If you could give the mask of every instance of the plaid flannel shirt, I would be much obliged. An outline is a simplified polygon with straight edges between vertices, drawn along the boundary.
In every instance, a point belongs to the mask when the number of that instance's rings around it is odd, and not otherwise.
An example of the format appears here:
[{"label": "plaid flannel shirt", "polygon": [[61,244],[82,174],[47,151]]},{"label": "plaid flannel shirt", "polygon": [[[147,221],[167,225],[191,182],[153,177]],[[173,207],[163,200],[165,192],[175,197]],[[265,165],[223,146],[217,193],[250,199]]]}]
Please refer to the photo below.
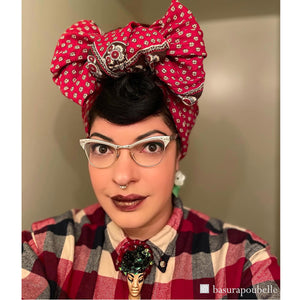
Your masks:
[{"label": "plaid flannel shirt", "polygon": [[[279,268],[276,258],[270,254],[270,249],[266,242],[250,231],[227,224],[191,209],[183,207],[180,199],[175,197],[173,213],[167,225],[158,233],[147,241],[153,252],[154,262],[150,274],[146,277],[141,294],[141,298],[168,299],[261,298],[279,298]],[[118,245],[126,238],[121,230],[105,213],[98,203],[81,210],[71,210],[60,216],[32,224],[32,232],[23,231],[23,242],[22,297],[25,299],[32,298],[128,299],[128,290],[126,277],[116,268],[116,262]]]}]

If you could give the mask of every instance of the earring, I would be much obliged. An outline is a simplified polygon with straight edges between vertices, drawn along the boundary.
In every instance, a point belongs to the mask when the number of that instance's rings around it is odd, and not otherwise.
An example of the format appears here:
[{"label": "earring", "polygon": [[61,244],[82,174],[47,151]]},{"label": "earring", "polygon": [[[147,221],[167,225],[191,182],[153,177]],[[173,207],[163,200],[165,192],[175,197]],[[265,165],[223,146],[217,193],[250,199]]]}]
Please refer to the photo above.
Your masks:
[{"label": "earring", "polygon": [[180,171],[178,170],[175,175],[174,184],[174,186],[172,192],[176,198],[177,196],[178,198],[179,191],[181,186],[183,186],[186,176]]},{"label": "earring", "polygon": [[179,170],[178,170],[175,175],[174,185],[175,184],[177,186],[183,186],[184,182],[186,178],[186,176]]}]

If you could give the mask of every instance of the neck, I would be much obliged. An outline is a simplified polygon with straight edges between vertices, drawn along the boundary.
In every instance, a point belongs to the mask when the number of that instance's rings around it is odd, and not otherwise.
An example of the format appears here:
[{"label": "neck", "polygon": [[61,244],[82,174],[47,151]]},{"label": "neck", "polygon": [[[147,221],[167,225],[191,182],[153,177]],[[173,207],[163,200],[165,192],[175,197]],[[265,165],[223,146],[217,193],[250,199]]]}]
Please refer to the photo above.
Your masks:
[{"label": "neck", "polygon": [[160,231],[151,232],[145,228],[140,228],[136,229],[136,228],[134,229],[123,229],[124,232],[126,236],[133,240],[138,240],[142,241],[150,239],[153,236],[158,232]]}]

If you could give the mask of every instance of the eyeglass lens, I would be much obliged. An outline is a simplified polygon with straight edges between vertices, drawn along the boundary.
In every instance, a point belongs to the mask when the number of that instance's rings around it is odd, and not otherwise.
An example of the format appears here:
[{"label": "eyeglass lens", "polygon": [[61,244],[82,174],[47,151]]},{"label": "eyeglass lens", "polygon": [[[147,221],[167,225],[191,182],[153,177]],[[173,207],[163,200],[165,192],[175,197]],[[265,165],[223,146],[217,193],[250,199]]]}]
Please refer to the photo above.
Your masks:
[{"label": "eyeglass lens", "polygon": [[[162,160],[164,153],[165,148],[164,143],[160,140],[152,140],[142,143],[138,144],[129,150],[133,159],[135,160],[137,164],[148,167],[157,165]],[[105,144],[93,142],[90,142],[85,145],[85,150],[88,158],[91,164],[95,167],[100,168],[104,168],[108,167],[114,163],[118,156],[120,151],[111,146]]]}]

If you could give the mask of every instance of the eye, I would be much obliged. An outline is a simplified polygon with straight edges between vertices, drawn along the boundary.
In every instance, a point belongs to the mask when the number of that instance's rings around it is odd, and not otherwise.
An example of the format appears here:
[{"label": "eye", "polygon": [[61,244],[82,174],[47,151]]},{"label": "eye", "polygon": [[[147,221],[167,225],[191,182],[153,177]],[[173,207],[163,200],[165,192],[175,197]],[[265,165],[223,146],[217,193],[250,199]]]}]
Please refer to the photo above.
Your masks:
[{"label": "eye", "polygon": [[144,279],[143,277],[139,279],[139,283],[141,283],[145,280]]},{"label": "eye", "polygon": [[109,154],[113,153],[113,149],[107,145],[98,143],[92,143],[90,146],[90,151],[92,154],[101,155]]},{"label": "eye", "polygon": [[154,141],[144,144],[143,149],[142,151],[148,153],[153,153],[162,152],[164,149],[164,144],[160,142],[156,141]]}]

